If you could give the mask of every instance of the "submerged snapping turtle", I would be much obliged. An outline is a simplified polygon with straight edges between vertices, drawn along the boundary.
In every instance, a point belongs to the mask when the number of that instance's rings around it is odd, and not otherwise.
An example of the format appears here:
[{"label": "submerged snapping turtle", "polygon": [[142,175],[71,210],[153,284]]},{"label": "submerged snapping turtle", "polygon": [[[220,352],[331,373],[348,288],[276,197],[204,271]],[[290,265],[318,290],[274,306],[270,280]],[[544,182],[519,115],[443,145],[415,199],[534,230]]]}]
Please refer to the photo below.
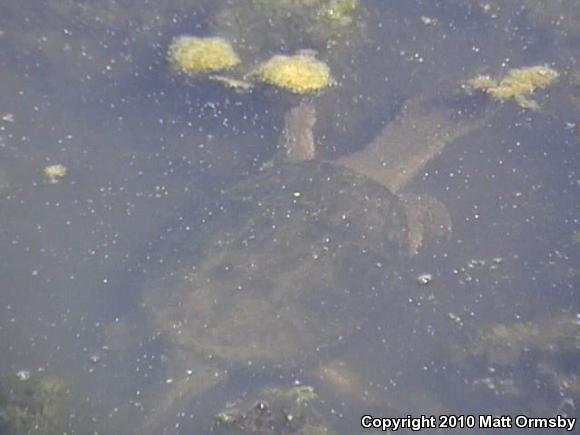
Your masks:
[{"label": "submerged snapping turtle", "polygon": [[417,251],[427,239],[449,231],[449,217],[444,207],[433,199],[395,194],[449,142],[480,124],[473,120],[466,122],[456,112],[425,101],[408,104],[398,119],[388,124],[379,137],[363,150],[335,162],[311,161],[313,140],[310,130],[315,120],[314,110],[304,102],[289,113],[282,147],[286,154],[256,175],[239,183],[202,206],[198,204],[186,211],[164,233],[163,240],[150,254],[150,280],[145,291],[144,306],[156,330],[165,341],[169,373],[142,432],[161,433],[159,429],[190,407],[192,400],[223,378],[231,366],[301,366],[317,360],[317,350],[335,345],[365,323],[374,310],[384,309],[400,269],[401,260]]}]

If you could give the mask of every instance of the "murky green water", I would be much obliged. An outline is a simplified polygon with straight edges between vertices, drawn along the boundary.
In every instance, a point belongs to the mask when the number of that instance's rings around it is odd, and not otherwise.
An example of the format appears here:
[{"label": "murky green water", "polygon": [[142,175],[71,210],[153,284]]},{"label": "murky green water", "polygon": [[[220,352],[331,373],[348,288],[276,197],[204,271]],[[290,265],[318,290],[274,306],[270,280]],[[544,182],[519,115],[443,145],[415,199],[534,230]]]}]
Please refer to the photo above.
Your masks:
[{"label": "murky green water", "polygon": [[[527,415],[531,417],[577,417],[580,397],[579,239],[580,86],[578,1],[473,1],[405,2],[361,0],[349,21],[327,25],[328,11],[305,17],[304,11],[320,11],[315,2],[280,2],[280,15],[263,17],[273,9],[252,2],[168,0],[162,3],[68,2],[51,1],[0,4],[0,423],[1,434],[237,433],[268,434],[313,433],[313,426],[338,434],[370,433],[359,425],[365,412],[380,417],[432,415]],[[227,257],[228,250],[210,249],[203,244],[236,239],[235,209],[226,228],[205,212],[228,209],[223,192],[263,172],[263,165],[275,157],[286,113],[303,100],[315,107],[318,160],[335,160],[361,150],[390,125],[398,146],[421,134],[424,123],[400,123],[409,107],[423,107],[428,114],[452,113],[454,137],[402,190],[432,196],[447,206],[454,227],[449,237],[429,242],[411,258],[374,243],[365,244],[378,259],[396,257],[396,267],[386,264],[385,280],[374,272],[357,279],[350,275],[345,288],[369,300],[342,298],[340,307],[332,295],[341,285],[327,267],[310,264],[305,277],[288,258],[288,268],[260,266],[260,280],[253,290],[270,307],[268,280],[294,279],[302,291],[312,282],[325,290],[297,301],[293,318],[303,319],[315,345],[308,350],[278,343],[271,353],[230,345],[227,352],[189,332],[187,344],[180,341],[183,319],[197,327],[211,302],[226,336],[257,331],[263,321],[273,337],[297,338],[292,331],[281,334],[288,310],[283,305],[234,326],[239,310],[254,311],[244,296],[229,301],[216,283],[238,286],[252,282],[251,260],[286,259],[268,242],[251,257]],[[313,48],[328,65],[338,85],[316,95],[301,97],[257,83],[251,93],[241,93],[207,77],[187,78],[173,73],[166,60],[167,46],[180,34],[225,36],[233,41],[248,70],[273,55]],[[511,69],[539,65],[551,67],[560,74],[559,81],[530,95],[540,110],[523,109],[513,100],[498,102],[483,94],[468,95],[461,83],[482,74],[500,79]],[[187,303],[188,287],[175,287],[176,276],[196,265],[203,271],[202,299]],[[296,384],[314,387],[306,407],[287,391]],[[42,171],[58,163],[67,173],[53,183]],[[218,424],[213,416],[225,410],[239,419]],[[268,401],[268,419],[251,407],[258,400]],[[367,263],[363,254],[352,257],[351,270]],[[387,154],[394,161],[406,151],[392,146]],[[184,317],[173,319],[173,306],[186,306]],[[456,432],[488,433],[477,425]],[[211,262],[226,268],[205,275]],[[502,432],[534,430],[503,427]],[[339,2],[319,2],[337,9]],[[280,315],[280,324],[266,322]],[[227,276],[230,266],[239,275]]]}]

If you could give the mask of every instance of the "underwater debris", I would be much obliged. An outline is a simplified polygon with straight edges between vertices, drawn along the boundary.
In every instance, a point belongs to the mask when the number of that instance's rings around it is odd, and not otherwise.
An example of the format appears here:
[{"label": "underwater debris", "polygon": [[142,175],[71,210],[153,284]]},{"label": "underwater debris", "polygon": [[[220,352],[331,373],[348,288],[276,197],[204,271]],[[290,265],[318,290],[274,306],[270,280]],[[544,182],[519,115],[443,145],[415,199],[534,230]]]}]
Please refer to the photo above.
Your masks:
[{"label": "underwater debris", "polygon": [[433,279],[433,275],[429,273],[423,273],[418,276],[416,280],[419,285],[427,285],[431,283]]},{"label": "underwater debris", "polygon": [[56,184],[60,182],[60,180],[66,176],[68,170],[65,165],[59,164],[50,165],[46,166],[43,170],[43,175],[47,182],[51,184]]},{"label": "underwater debris", "polygon": [[323,62],[316,59],[311,53],[300,53],[292,56],[282,55],[276,55],[261,65],[254,73],[259,79],[266,83],[286,90],[293,93],[302,94],[314,93],[320,91],[333,85],[334,81],[332,77],[328,66]]},{"label": "underwater debris", "polygon": [[173,69],[178,72],[189,75],[194,75],[197,73],[203,73],[214,72],[233,68],[241,62],[240,59],[229,42],[222,38],[216,37],[205,37],[181,36],[174,39],[168,50],[168,58]]},{"label": "underwater debris", "polygon": [[453,274],[457,276],[460,283],[463,284],[479,284],[484,277],[493,277],[494,280],[500,280],[505,281],[510,279],[510,276],[506,269],[510,269],[504,264],[505,260],[501,255],[489,258],[472,258],[457,268],[453,269]]},{"label": "underwater debris", "polygon": [[509,378],[499,378],[491,376],[482,378],[476,379],[472,381],[472,385],[476,387],[480,387],[487,390],[492,392],[497,395],[502,396],[510,396],[517,397],[521,393],[520,389],[514,380]]},{"label": "underwater debris", "polygon": [[522,108],[533,110],[539,110],[539,106],[537,102],[528,97],[537,90],[545,88],[555,82],[559,77],[559,73],[555,70],[547,66],[535,66],[509,70],[506,76],[500,80],[498,80],[486,75],[476,77],[465,82],[464,86],[469,90],[476,90],[484,92],[492,96],[492,98],[502,101],[513,100]]},{"label": "underwater debris", "polygon": [[238,93],[246,93],[252,91],[254,86],[253,83],[249,82],[245,80],[222,75],[211,75],[207,78],[222,84],[226,87],[233,90]]}]

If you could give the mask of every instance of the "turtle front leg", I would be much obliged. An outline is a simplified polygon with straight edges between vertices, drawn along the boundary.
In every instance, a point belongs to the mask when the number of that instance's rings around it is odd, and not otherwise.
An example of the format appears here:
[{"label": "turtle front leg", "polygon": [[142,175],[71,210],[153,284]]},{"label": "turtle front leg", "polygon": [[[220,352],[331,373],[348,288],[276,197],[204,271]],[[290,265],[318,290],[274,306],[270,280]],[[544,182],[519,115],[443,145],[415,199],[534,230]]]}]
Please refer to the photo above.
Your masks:
[{"label": "turtle front leg", "polygon": [[315,107],[309,100],[303,100],[301,103],[289,110],[286,114],[284,120],[284,128],[278,142],[277,151],[272,160],[268,161],[263,165],[262,169],[267,169],[279,163],[289,162],[291,163],[316,159],[318,151],[318,144],[314,136],[314,127],[317,121],[317,116]]},{"label": "turtle front leg", "polygon": [[285,116],[285,124],[283,133],[279,145],[284,154],[282,157],[284,161],[295,162],[309,160],[316,158],[317,148],[313,130],[317,120],[316,110],[312,103],[303,100],[299,105],[291,109]]}]

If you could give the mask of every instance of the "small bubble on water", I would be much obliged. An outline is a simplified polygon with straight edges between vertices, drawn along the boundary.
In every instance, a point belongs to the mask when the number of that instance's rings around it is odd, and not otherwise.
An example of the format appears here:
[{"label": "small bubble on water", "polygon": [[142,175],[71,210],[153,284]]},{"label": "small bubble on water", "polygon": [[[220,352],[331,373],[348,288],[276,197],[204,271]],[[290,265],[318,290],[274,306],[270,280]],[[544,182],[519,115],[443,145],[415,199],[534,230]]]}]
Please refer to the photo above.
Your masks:
[{"label": "small bubble on water", "polygon": [[417,279],[418,284],[423,285],[427,285],[431,283],[433,278],[432,274],[426,273],[418,276]]}]

